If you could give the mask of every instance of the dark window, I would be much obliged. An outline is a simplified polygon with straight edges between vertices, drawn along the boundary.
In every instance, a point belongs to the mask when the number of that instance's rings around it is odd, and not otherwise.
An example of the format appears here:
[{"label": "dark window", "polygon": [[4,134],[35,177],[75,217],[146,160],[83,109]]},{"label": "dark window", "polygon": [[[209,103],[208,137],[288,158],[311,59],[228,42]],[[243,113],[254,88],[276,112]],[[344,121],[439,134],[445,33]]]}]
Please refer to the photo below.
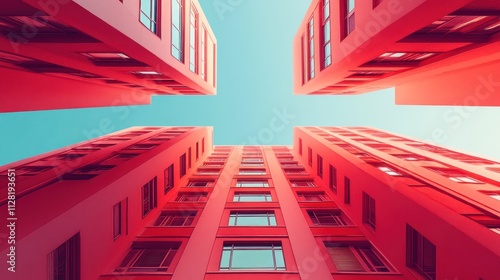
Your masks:
[{"label": "dark window", "polygon": [[323,158],[319,155],[317,155],[317,174],[321,179],[323,176]]},{"label": "dark window", "polygon": [[192,166],[192,149],[190,146],[188,149],[188,153],[187,157],[188,165],[187,163],[189,170]]},{"label": "dark window", "polygon": [[185,153],[180,157],[179,162],[180,169],[179,167],[180,173],[180,178],[181,178],[186,175],[186,168],[187,170],[186,163],[186,155]]},{"label": "dark window", "polygon": [[309,193],[299,193],[297,194],[298,198],[299,201],[306,202],[316,202],[327,201],[330,199],[323,193],[311,193],[307,192]]},{"label": "dark window", "polygon": [[311,166],[312,166],[313,161],[312,150],[311,148],[308,148],[308,165]]},{"label": "dark window", "polygon": [[196,148],[195,146],[196,156],[196,160],[200,159],[199,158],[199,142],[196,142]]},{"label": "dark window", "polygon": [[236,183],[236,187],[243,187],[256,188],[265,187],[269,187],[268,181],[267,180],[265,181],[239,181]]},{"label": "dark window", "polygon": [[329,188],[335,193],[337,193],[337,173],[336,168],[331,165],[329,165]]},{"label": "dark window", "polygon": [[164,170],[164,194],[166,194],[169,190],[173,188],[174,184],[174,164],[171,164],[168,168]]},{"label": "dark window", "polygon": [[175,201],[182,202],[203,202],[207,200],[207,193],[179,193]]},{"label": "dark window", "polygon": [[344,179],[344,203],[346,204],[350,204],[350,179],[346,177]]},{"label": "dark window", "polygon": [[158,219],[155,221],[154,226],[163,227],[189,226],[191,226],[197,213],[196,211],[180,211],[176,212],[162,212]]},{"label": "dark window", "polygon": [[349,35],[355,28],[355,0],[345,0],[345,23],[344,21],[345,27],[345,36]]},{"label": "dark window", "polygon": [[324,211],[308,210],[307,212],[313,224],[317,226],[344,226],[347,224],[342,216],[340,211]]},{"label": "dark window", "polygon": [[330,256],[335,266],[337,271],[342,272],[388,272],[392,271],[386,260],[368,243],[364,242],[325,242],[325,245]]},{"label": "dark window", "polygon": [[408,225],[406,231],[407,237],[406,252],[407,250],[406,265],[413,269],[427,279],[431,280],[436,279],[436,248],[434,244],[424,237],[418,232],[414,229]]},{"label": "dark window", "polygon": [[113,236],[115,239],[121,235],[122,231],[122,206],[121,201],[113,206]]},{"label": "dark window", "polygon": [[220,264],[220,270],[286,270],[282,246],[280,242],[275,242],[271,243],[244,243],[240,244],[236,243],[224,243]]},{"label": "dark window", "polygon": [[291,186],[294,187],[316,187],[316,184],[311,180],[290,180]]},{"label": "dark window", "polygon": [[298,142],[299,140],[299,154],[302,155],[302,139],[299,138]]},{"label": "dark window", "polygon": [[49,255],[48,264],[49,280],[80,280],[80,234],[78,233],[72,237],[54,250]]},{"label": "dark window", "polygon": [[202,156],[205,152],[205,138],[202,138]]},{"label": "dark window", "polygon": [[132,248],[115,271],[116,272],[166,272],[175,256],[181,244],[177,242],[135,242],[132,246]]},{"label": "dark window", "polygon": [[363,214],[363,223],[367,224],[368,225],[374,229],[376,228],[376,215],[375,200],[367,194],[363,192],[362,200],[363,204],[363,210],[362,208]]},{"label": "dark window", "polygon": [[171,53],[173,57],[182,62],[183,62],[183,54],[184,50],[183,45],[183,9],[182,0],[171,0]]},{"label": "dark window", "polygon": [[151,31],[156,34],[158,34],[158,2],[155,0],[141,0],[140,3],[140,22],[144,25]]},{"label": "dark window", "polygon": [[142,217],[144,218],[152,209],[156,208],[157,204],[156,189],[157,191],[157,178],[155,177],[154,179],[150,181],[142,187]]}]

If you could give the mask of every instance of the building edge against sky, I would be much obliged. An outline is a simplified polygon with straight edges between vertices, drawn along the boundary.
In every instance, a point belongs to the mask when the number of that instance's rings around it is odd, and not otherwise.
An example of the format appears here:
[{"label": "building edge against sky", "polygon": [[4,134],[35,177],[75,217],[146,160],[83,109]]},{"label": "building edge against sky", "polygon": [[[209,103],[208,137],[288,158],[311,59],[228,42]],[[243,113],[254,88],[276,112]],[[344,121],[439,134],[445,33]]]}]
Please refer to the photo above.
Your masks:
[{"label": "building edge against sky", "polygon": [[0,2],[0,74],[6,82],[1,84],[0,112],[10,112],[57,109],[149,104],[152,95],[173,95],[216,94],[216,38],[197,0],[177,0],[167,1],[151,0],[129,1],[86,1],[80,0],[58,1],[15,0]]},{"label": "building edge against sky", "polygon": [[396,92],[396,104],[417,105],[500,106],[500,97],[498,88],[500,61],[500,2],[492,0],[471,0],[449,1],[428,0],[412,1],[386,0],[343,0],[339,1],[313,0],[294,39],[294,93],[299,94],[359,94],[394,87]]},{"label": "building edge against sky", "polygon": [[[500,247],[500,163],[460,153],[367,127],[295,127],[293,146],[213,146],[212,127],[133,127],[124,130],[1,167],[0,180],[3,191],[0,197],[0,212],[7,213],[7,183],[15,169],[17,204],[13,211],[19,225],[16,229],[16,275],[1,269],[0,275],[9,279],[34,279],[44,275],[49,279],[208,279],[254,279],[256,274],[263,279],[452,279],[495,279],[499,277]],[[3,256],[9,255],[8,230],[2,228],[0,247]]]}]

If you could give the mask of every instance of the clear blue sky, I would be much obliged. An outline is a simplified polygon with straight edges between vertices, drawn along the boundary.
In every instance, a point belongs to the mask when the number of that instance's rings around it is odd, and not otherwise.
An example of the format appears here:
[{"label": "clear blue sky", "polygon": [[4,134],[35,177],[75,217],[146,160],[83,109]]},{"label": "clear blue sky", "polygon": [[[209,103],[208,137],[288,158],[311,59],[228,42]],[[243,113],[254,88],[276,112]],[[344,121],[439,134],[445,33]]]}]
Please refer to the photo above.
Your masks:
[{"label": "clear blue sky", "polygon": [[[111,121],[112,129],[101,133],[108,133],[132,126],[148,125],[181,126],[214,126],[215,145],[251,143],[265,145],[291,144],[293,126],[371,126],[420,139],[432,140],[434,132],[446,136],[434,139],[437,144],[493,159],[500,159],[500,108],[416,106],[395,106],[393,90],[389,90],[354,96],[293,96],[292,91],[292,39],[311,1],[299,0],[199,0],[218,39],[218,96],[154,96],[152,106],[129,107],[126,114],[112,107],[102,108],[46,111],[4,114],[0,114],[0,124],[1,138],[0,165],[86,140],[91,135],[95,137],[101,121]],[[279,122],[279,114],[284,110],[292,117]],[[223,12],[216,10],[216,4],[226,4],[228,9]],[[446,114],[453,116],[455,121],[450,122],[445,118]]]}]

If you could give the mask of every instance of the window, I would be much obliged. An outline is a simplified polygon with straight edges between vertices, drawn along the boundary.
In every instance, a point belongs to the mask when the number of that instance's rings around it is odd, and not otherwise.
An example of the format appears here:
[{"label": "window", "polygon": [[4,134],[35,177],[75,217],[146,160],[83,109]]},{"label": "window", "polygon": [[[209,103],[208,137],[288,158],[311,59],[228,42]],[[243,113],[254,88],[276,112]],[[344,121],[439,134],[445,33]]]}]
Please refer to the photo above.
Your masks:
[{"label": "window", "polygon": [[329,188],[335,193],[337,193],[337,173],[336,168],[331,165],[329,165]]},{"label": "window", "polygon": [[344,203],[346,204],[350,204],[350,179],[346,177],[344,179]]},{"label": "window", "polygon": [[154,179],[150,181],[142,187],[142,217],[144,218],[152,209],[156,208],[157,204],[157,199],[156,195],[157,187],[157,178],[155,177]]},{"label": "window", "polygon": [[188,149],[187,161],[188,159],[188,165],[187,163],[189,170],[192,166],[192,149],[190,146]]},{"label": "window", "polygon": [[171,0],[171,53],[173,57],[182,62],[183,62],[183,32],[182,34],[183,29],[182,25],[183,19],[183,9],[182,0]]},{"label": "window", "polygon": [[317,174],[321,179],[323,176],[323,158],[321,156],[317,155]]},{"label": "window", "polygon": [[196,175],[214,176],[219,175],[221,169],[198,169],[196,173]]},{"label": "window", "polygon": [[331,63],[332,62],[331,55],[331,36],[330,31],[331,33],[330,12],[330,5],[329,0],[323,0],[322,21],[323,40],[322,49],[323,68],[324,68],[328,67]]},{"label": "window", "polygon": [[196,162],[199,158],[199,142],[196,142],[195,150],[196,154]]},{"label": "window", "polygon": [[236,183],[236,187],[245,187],[256,188],[265,187],[269,187],[269,185],[267,181],[239,181]]},{"label": "window", "polygon": [[389,167],[385,166],[377,166],[378,169],[382,171],[391,176],[403,176],[403,174],[399,173],[401,172],[396,171],[393,169]]},{"label": "window", "polygon": [[180,176],[181,178],[186,175],[186,155],[185,153],[180,157],[179,161],[180,171]]},{"label": "window", "polygon": [[241,175],[266,175],[266,170],[264,169],[240,169],[238,174]]},{"label": "window", "polygon": [[363,223],[368,224],[371,228],[375,229],[376,225],[376,215],[375,200],[367,194],[363,192],[362,198],[363,206]]},{"label": "window", "polygon": [[179,193],[175,201],[182,202],[205,202],[207,199],[207,193]]},{"label": "window", "polygon": [[285,174],[290,175],[306,175],[309,173],[303,168],[296,168],[292,169],[288,168],[285,168],[284,171]]},{"label": "window", "polygon": [[166,194],[169,190],[173,188],[174,184],[174,164],[171,164],[168,168],[164,170],[164,194]]},{"label": "window", "polygon": [[187,187],[212,187],[214,182],[215,181],[189,181],[187,185]]},{"label": "window", "polygon": [[291,186],[294,187],[316,187],[316,184],[311,180],[290,180]]},{"label": "window", "polygon": [[264,163],[260,162],[243,162],[242,161],[241,166],[250,167],[264,167]]},{"label": "window", "polygon": [[460,170],[456,169],[439,168],[433,167],[426,167],[429,169],[455,182],[460,183],[471,183],[480,184],[484,182],[478,180],[471,177],[470,177]]},{"label": "window", "polygon": [[298,147],[299,151],[299,155],[302,155],[302,139],[299,138],[298,141],[299,145],[299,149]]},{"label": "window", "polygon": [[201,72],[200,74],[203,80],[207,81],[207,56],[207,46],[206,42],[207,32],[205,27],[202,27],[201,36]]},{"label": "window", "polygon": [[347,224],[341,215],[341,211],[324,211],[308,210],[307,212],[312,222],[315,226],[343,226],[347,225]]},{"label": "window", "polygon": [[51,252],[48,257],[48,271],[49,275],[48,279],[53,280],[80,280],[80,234],[78,233]]},{"label": "window", "polygon": [[123,260],[119,266],[115,270],[115,272],[166,272],[175,256],[181,244],[177,242],[134,242],[130,251]]},{"label": "window", "polygon": [[205,138],[202,138],[202,156],[205,152]]},{"label": "window", "polygon": [[242,163],[257,162],[263,162],[263,158],[252,158],[246,157],[248,158],[243,157],[245,158],[242,158]]},{"label": "window", "polygon": [[312,158],[312,149],[310,148],[308,148],[308,165],[311,166],[312,166],[313,159]]},{"label": "window", "polygon": [[304,202],[316,202],[327,201],[330,199],[323,193],[306,193],[302,192],[297,194],[298,196],[298,200]]},{"label": "window", "polygon": [[113,236],[115,239],[121,235],[122,231],[122,208],[121,201],[113,206]]},{"label": "window", "polygon": [[384,258],[367,242],[326,242],[324,243],[337,271],[342,272],[390,272],[392,269]]},{"label": "window", "polygon": [[159,34],[158,26],[158,4],[157,0],[141,0],[140,3],[140,22],[145,26],[152,32],[156,34]]},{"label": "window", "polygon": [[491,192],[487,192],[484,194],[486,194],[492,198],[498,200],[500,200],[500,193]]},{"label": "window", "polygon": [[233,197],[233,202],[268,202],[272,201],[272,198],[270,193],[235,193]]},{"label": "window", "polygon": [[282,246],[280,242],[276,242],[272,243],[225,243],[223,248],[220,265],[220,270],[286,270]]},{"label": "window", "polygon": [[275,215],[273,212],[231,212],[229,219],[229,226],[277,226]]},{"label": "window", "polygon": [[345,0],[346,9],[345,26],[345,36],[349,35],[354,29],[355,27],[355,0]]},{"label": "window", "polygon": [[431,280],[436,279],[436,248],[434,244],[424,237],[417,231],[411,227],[412,226],[407,225],[406,233],[407,235],[406,254],[407,252],[406,261],[406,265],[416,271],[427,279]]},{"label": "window", "polygon": [[315,76],[315,68],[314,47],[315,49],[314,42],[314,16],[309,20],[308,25],[308,80],[313,79]]},{"label": "window", "polygon": [[198,13],[193,5],[191,5],[190,18],[190,39],[189,37],[190,53],[189,58],[190,70],[195,73],[198,73],[198,18]]},{"label": "window", "polygon": [[154,226],[161,227],[170,227],[187,226],[191,226],[197,213],[196,211],[178,211],[174,212],[162,212],[161,214],[156,221],[155,220]]}]

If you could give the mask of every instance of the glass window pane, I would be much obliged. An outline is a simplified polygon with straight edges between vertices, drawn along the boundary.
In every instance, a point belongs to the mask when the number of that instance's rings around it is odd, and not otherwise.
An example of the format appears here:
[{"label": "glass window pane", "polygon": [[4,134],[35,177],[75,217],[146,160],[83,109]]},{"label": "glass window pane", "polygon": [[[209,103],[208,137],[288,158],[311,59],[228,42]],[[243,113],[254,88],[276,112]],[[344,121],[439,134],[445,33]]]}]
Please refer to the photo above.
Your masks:
[{"label": "glass window pane", "polygon": [[150,15],[151,11],[151,0],[141,0],[141,11],[147,15]]},{"label": "glass window pane", "polygon": [[174,28],[172,28],[172,45],[174,46],[178,49],[180,49],[180,35],[179,31]]},{"label": "glass window pane", "polygon": [[181,28],[179,28],[181,24],[180,25],[181,20],[180,15],[180,7],[176,0],[172,0],[172,8],[171,12],[172,18],[172,24],[180,29]]},{"label": "glass window pane", "polygon": [[247,249],[240,248],[242,249],[237,249],[233,252],[232,269],[274,269],[273,253],[271,249],[261,249],[255,250]]},{"label": "glass window pane", "polygon": [[352,12],[350,11],[354,10],[355,6],[355,0],[348,0],[348,12]]},{"label": "glass window pane", "polygon": [[283,251],[280,249],[275,249],[275,253],[276,265],[277,269],[285,269],[285,264],[284,260]]},{"label": "glass window pane", "polygon": [[[226,250],[226,247],[222,253],[222,255],[220,267],[223,268],[229,268],[230,259],[231,251],[229,250]],[[230,247],[228,248],[230,249]]]}]

